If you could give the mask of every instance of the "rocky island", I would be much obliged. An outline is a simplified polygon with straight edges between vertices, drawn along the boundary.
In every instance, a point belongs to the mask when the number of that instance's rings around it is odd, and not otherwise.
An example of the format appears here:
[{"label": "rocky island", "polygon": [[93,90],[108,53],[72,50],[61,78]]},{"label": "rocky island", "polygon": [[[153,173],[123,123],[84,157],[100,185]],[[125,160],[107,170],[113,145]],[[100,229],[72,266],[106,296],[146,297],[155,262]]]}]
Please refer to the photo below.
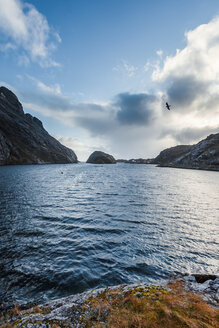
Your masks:
[{"label": "rocky island", "polygon": [[87,161],[87,163],[98,164],[115,164],[116,162],[115,158],[111,155],[103,152],[101,151],[94,151],[89,157]]},{"label": "rocky island", "polygon": [[54,138],[45,130],[41,121],[29,114],[24,113],[22,105],[15,94],[5,87],[0,87],[0,165],[23,164],[38,164],[67,163],[77,163],[77,157],[73,150],[66,147]]}]

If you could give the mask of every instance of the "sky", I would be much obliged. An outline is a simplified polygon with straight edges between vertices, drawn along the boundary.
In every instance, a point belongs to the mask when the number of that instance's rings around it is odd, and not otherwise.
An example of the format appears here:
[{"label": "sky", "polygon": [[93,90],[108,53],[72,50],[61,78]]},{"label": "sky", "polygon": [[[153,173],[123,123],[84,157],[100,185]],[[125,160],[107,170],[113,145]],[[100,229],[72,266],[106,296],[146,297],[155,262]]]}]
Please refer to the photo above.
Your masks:
[{"label": "sky", "polygon": [[[161,150],[180,144],[193,144],[210,134],[219,133],[219,0],[186,0],[182,1],[170,0],[76,0],[0,0],[0,84],[9,88],[16,94],[23,105],[24,110],[39,118],[48,132],[62,143],[74,150],[81,161],[85,161],[94,150],[101,150],[111,154],[116,158],[151,158],[157,156]],[[172,106],[169,112],[165,107],[166,101]]]}]

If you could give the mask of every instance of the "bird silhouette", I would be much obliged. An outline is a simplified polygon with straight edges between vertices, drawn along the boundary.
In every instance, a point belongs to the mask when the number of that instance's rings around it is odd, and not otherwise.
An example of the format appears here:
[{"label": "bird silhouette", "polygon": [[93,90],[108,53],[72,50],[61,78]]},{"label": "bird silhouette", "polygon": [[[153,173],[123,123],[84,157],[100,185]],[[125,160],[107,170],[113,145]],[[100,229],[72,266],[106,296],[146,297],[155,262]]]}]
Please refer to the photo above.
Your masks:
[{"label": "bird silhouette", "polygon": [[171,107],[168,103],[167,101],[166,103],[166,107],[169,111],[170,110],[170,106]]}]

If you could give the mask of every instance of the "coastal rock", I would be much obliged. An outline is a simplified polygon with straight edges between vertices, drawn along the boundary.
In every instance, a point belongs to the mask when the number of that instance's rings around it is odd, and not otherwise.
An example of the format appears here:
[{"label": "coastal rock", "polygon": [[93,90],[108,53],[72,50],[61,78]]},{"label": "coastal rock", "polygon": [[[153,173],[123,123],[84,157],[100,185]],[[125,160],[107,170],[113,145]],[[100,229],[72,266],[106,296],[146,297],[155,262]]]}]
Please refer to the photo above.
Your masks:
[{"label": "coastal rock", "polygon": [[197,283],[203,283],[208,280],[211,280],[213,281],[218,278],[217,277],[216,275],[202,274],[192,274],[192,276],[194,276]]},{"label": "coastal rock", "polygon": [[[127,304],[134,304],[136,306],[132,308],[132,317],[134,312],[140,313],[142,305],[146,304],[148,310],[154,315],[163,313],[159,311],[165,307],[168,318],[175,318],[177,302],[178,300],[180,313],[188,315],[188,304],[191,310],[194,305],[197,306],[197,300],[192,297],[193,302],[191,304],[191,297],[184,292],[182,293],[176,284],[164,286],[148,284],[143,282],[127,285],[122,285],[89,290],[83,293],[69,296],[59,299],[50,301],[46,303],[28,309],[6,313],[0,317],[0,323],[1,327],[36,328],[70,327],[74,328],[93,327],[97,324],[102,327],[108,327],[109,309],[113,308],[122,313],[122,310],[127,308]],[[190,285],[190,289],[186,284],[187,291],[194,291],[207,301],[211,305],[217,308],[217,302],[214,297],[216,294],[205,297],[208,293],[203,294],[194,287]],[[137,327],[132,320],[132,325],[128,324],[122,327]],[[196,308],[193,313],[197,316],[198,323],[200,323]],[[207,327],[206,325],[198,324],[193,327]],[[130,303],[130,298],[135,298],[136,302]],[[163,317],[161,319],[159,327],[162,327]],[[182,276],[176,280],[182,281]],[[167,303],[165,295],[169,296]],[[205,304],[205,307],[200,310],[204,311],[207,304]],[[157,306],[162,303],[162,308]],[[190,317],[194,320],[194,314]],[[176,298],[176,293],[180,294]],[[171,316],[172,308],[174,312]],[[206,316],[210,313],[207,311]],[[208,326],[213,328],[213,325]]]},{"label": "coastal rock", "polygon": [[169,148],[163,151],[156,157],[154,162],[160,166],[174,167],[183,168],[202,169],[207,170],[214,170],[219,171],[219,133],[215,134],[210,134],[207,138],[192,146],[185,145]]},{"label": "coastal rock", "polygon": [[77,163],[77,157],[72,150],[62,145],[61,143],[51,136],[48,133],[44,128],[42,122],[38,119],[29,114],[24,113],[23,108],[16,95],[5,87],[0,87],[0,165],[23,164],[38,164],[61,163]]},{"label": "coastal rock", "polygon": [[87,161],[87,163],[100,164],[115,164],[116,162],[115,158],[111,155],[108,154],[101,151],[94,151],[89,157]]},{"label": "coastal rock", "polygon": [[182,279],[184,281],[186,289],[200,294],[205,301],[214,306],[217,307],[219,306],[219,278],[217,275],[199,274],[193,274],[191,275],[184,275]]}]

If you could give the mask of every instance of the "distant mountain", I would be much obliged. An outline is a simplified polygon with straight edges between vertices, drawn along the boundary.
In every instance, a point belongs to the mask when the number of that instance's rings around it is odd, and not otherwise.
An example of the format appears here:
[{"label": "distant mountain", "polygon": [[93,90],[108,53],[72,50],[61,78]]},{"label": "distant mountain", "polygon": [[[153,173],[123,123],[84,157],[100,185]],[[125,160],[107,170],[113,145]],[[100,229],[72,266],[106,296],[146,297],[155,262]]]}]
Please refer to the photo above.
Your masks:
[{"label": "distant mountain", "polygon": [[205,139],[196,144],[191,146],[187,145],[183,145],[170,148],[163,150],[154,160],[154,164],[159,164],[159,166],[175,167],[182,168],[207,169],[205,170],[215,170],[219,171],[219,133],[215,134],[211,134]]},{"label": "distant mountain", "polygon": [[38,164],[61,163],[77,163],[77,157],[72,150],[62,145],[61,143],[51,136],[48,133],[44,128],[41,121],[29,114],[25,114],[22,106],[15,94],[5,87],[0,87],[0,165],[19,164]]}]

